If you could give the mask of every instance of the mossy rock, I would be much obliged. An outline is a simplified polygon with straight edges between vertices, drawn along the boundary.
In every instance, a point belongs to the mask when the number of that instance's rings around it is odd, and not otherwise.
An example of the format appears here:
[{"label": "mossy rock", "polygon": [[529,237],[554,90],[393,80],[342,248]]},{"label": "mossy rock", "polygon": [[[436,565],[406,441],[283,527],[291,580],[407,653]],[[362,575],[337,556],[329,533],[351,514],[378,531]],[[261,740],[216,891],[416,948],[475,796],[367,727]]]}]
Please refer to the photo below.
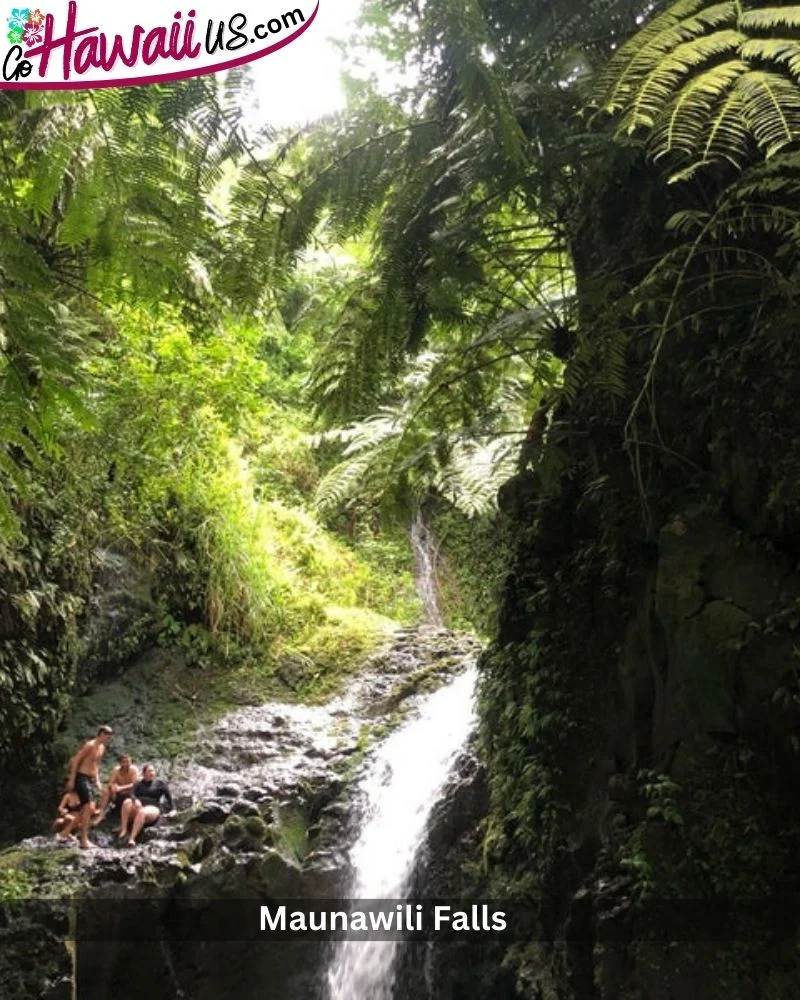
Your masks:
[{"label": "mossy rock", "polygon": [[243,819],[238,816],[232,815],[227,818],[224,824],[222,834],[222,839],[227,846],[234,849],[240,847],[243,843],[247,836]]},{"label": "mossy rock", "polygon": [[244,821],[244,828],[247,836],[251,841],[255,841],[260,844],[266,841],[270,834],[270,829],[260,816],[248,816]]},{"label": "mossy rock", "polygon": [[259,858],[257,862],[257,875],[262,891],[267,895],[279,898],[287,898],[303,896],[302,868],[296,861],[287,859],[283,853],[273,849],[268,849]]},{"label": "mossy rock", "polygon": [[8,902],[33,896],[40,898],[58,898],[72,894],[80,876],[75,867],[75,852],[69,849],[42,850],[38,849],[13,848],[0,853],[0,902]]},{"label": "mossy rock", "polygon": [[280,806],[276,811],[276,820],[274,828],[274,842],[277,849],[283,856],[295,861],[303,862],[309,851],[309,842],[308,820],[304,810],[294,805]]},{"label": "mossy rock", "polygon": [[191,862],[196,863],[203,861],[210,856],[214,849],[215,843],[214,839],[209,834],[196,839],[189,849],[188,855]]},{"label": "mossy rock", "polygon": [[231,815],[226,821],[223,827],[222,838],[225,845],[234,850],[258,850],[266,841],[271,840],[270,829],[261,817],[257,816],[242,817],[237,815]]}]

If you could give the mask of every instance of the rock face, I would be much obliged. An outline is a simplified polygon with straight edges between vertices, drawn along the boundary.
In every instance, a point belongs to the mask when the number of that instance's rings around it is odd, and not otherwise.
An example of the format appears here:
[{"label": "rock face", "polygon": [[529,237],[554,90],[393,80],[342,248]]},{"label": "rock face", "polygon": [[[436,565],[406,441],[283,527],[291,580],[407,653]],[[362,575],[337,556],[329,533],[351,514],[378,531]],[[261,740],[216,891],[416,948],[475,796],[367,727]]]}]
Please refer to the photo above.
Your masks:
[{"label": "rock face", "polygon": [[[421,899],[462,900],[467,907],[471,901],[486,901],[489,897],[488,883],[476,870],[473,859],[480,854],[481,837],[480,826],[488,811],[488,795],[484,772],[473,745],[466,749],[456,762],[453,775],[431,817],[425,847],[418,860],[411,887],[411,896]],[[410,944],[400,957],[394,995],[399,999],[413,997],[417,1000],[517,1000],[514,973],[501,967],[506,945],[486,935],[478,941],[435,941]]]},{"label": "rock face", "polygon": [[[379,729],[455,670],[477,647],[473,640],[440,630],[399,631],[391,647],[371,659],[344,694],[318,707],[277,703],[236,711],[196,737],[177,759],[162,764],[180,813],[145,833],[142,844],[133,849],[115,845],[110,821],[94,835],[100,847],[91,853],[60,847],[46,838],[33,838],[0,855],[0,880],[12,868],[25,874],[28,897],[50,903],[27,903],[0,919],[0,996],[56,998],[69,995],[75,982],[79,1000],[98,998],[168,1000],[180,995],[199,1000],[230,996],[316,1000],[325,947],[317,942],[272,939],[260,933],[257,905],[268,901],[342,897],[350,878],[344,853],[353,835],[350,804],[362,766],[365,718]],[[73,952],[64,948],[69,927],[79,927]],[[197,911],[200,924],[184,923]],[[34,957],[20,961],[22,951]]]},{"label": "rock face", "polygon": [[[27,743],[22,738],[13,763],[0,767],[0,796],[4,804],[0,816],[0,845],[13,842],[33,829],[41,828],[51,814],[51,802],[62,782],[62,764],[58,752],[52,753],[53,727],[67,705],[83,692],[118,675],[122,667],[149,645],[155,636],[156,618],[148,573],[127,556],[104,549],[95,549],[86,561],[88,578],[85,582],[85,593],[70,595],[71,604],[83,608],[80,617],[70,625],[66,614],[27,640],[31,648],[47,651],[51,684],[43,717],[52,714],[53,719],[35,739],[27,732]],[[43,779],[41,773],[30,773],[30,759],[39,755],[44,746],[51,758],[52,773]],[[0,627],[0,641],[18,642],[23,635],[18,622],[7,637]],[[83,735],[90,734],[97,721],[93,720]],[[66,635],[76,635],[67,642]]]},{"label": "rock face", "polygon": [[[747,533],[719,511],[697,503],[668,515],[647,560],[594,568],[599,545],[578,517],[562,522],[560,539],[530,537],[521,544],[519,567],[506,600],[503,638],[485,658],[490,697],[484,732],[497,787],[503,790],[493,809],[496,823],[505,823],[494,859],[495,886],[504,877],[511,893],[529,894],[539,922],[536,937],[507,955],[517,972],[517,989],[525,1000],[677,1000],[793,996],[800,971],[794,948],[794,922],[765,904],[800,884],[797,733],[800,716],[797,682],[798,574],[793,555]],[[527,610],[530,578],[555,564],[571,568],[552,587],[538,619]],[[515,710],[500,729],[499,713],[510,698]],[[655,940],[642,934],[651,924],[658,932]]]},{"label": "rock face", "polygon": [[[498,637],[483,661],[482,747],[493,797],[485,856],[498,890],[530,901],[539,928],[507,956],[518,972],[520,992],[530,1000],[788,1000],[798,994],[797,917],[790,911],[772,924],[758,905],[800,885],[798,614],[800,607],[800,466],[798,462],[800,369],[795,307],[766,295],[759,314],[732,289],[696,311],[694,296],[669,277],[664,300],[649,293],[652,262],[672,260],[679,244],[668,221],[689,202],[644,155],[625,151],[608,171],[586,171],[570,249],[576,276],[578,326],[587,343],[566,359],[565,391],[555,403],[542,447],[500,497],[513,541]],[[710,292],[717,272],[693,257],[691,280]],[[617,309],[630,290],[637,309]],[[642,328],[637,307],[653,310]]]},{"label": "rock face", "polygon": [[80,666],[77,681],[78,690],[85,690],[93,684],[109,679],[127,662],[149,644],[155,637],[156,622],[155,607],[151,592],[152,582],[148,573],[125,555],[105,549],[99,549],[95,551],[95,567],[92,595],[85,610],[81,634]]}]

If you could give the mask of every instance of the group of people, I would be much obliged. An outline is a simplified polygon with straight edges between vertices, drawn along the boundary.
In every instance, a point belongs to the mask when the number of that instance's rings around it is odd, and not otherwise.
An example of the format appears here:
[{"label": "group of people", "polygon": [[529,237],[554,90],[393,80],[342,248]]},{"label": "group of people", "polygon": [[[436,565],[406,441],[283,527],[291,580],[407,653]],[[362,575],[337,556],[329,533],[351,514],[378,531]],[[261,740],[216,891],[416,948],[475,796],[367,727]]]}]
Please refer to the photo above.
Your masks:
[{"label": "group of people", "polygon": [[99,805],[94,804],[94,791],[101,788],[100,763],[113,736],[111,727],[100,726],[94,738],[87,741],[71,759],[65,792],[58,807],[58,814],[52,828],[60,842],[78,843],[82,849],[90,849],[96,846],[89,839],[90,827],[102,822],[111,808],[119,809],[120,818],[118,838],[133,847],[144,828],[157,824],[162,814],[162,805],[166,804],[169,816],[174,814],[173,800],[167,783],[157,777],[155,768],[149,763],[143,767],[141,777],[129,754],[121,754],[100,796]]}]

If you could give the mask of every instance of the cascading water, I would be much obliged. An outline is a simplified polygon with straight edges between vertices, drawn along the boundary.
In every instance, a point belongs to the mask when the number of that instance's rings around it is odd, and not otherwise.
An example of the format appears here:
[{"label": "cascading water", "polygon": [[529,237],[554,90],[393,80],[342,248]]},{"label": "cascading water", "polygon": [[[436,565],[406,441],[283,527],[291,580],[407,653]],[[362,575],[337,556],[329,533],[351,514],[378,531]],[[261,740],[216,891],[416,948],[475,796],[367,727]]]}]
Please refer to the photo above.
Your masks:
[{"label": "cascading water", "polygon": [[423,600],[428,622],[437,627],[442,627],[443,621],[439,606],[436,573],[436,545],[420,510],[418,510],[411,527],[411,540],[417,567],[417,587]]},{"label": "cascading water", "polygon": [[[439,797],[457,755],[465,743],[474,724],[475,666],[471,667],[425,701],[419,715],[394,732],[381,746],[363,787],[367,803],[362,831],[349,856],[355,872],[350,897],[371,900],[405,898],[416,858],[424,838],[428,818]],[[391,1000],[394,983],[394,967],[399,945],[397,941],[341,941],[336,947],[327,980],[327,1000]]]}]

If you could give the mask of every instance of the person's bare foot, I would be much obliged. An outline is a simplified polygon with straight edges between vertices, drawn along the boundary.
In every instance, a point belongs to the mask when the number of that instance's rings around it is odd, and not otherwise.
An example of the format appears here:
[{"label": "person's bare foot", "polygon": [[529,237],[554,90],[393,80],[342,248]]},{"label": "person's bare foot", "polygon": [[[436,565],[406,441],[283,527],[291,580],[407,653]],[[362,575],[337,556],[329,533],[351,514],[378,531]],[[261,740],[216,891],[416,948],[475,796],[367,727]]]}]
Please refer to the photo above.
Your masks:
[{"label": "person's bare foot", "polygon": [[97,849],[97,845],[91,842],[81,842],[80,845],[81,849],[86,850],[93,850]]},{"label": "person's bare foot", "polygon": [[77,838],[73,835],[69,835],[63,836],[57,833],[56,839],[59,843],[64,844],[70,844],[74,845],[78,843]]},{"label": "person's bare foot", "polygon": [[135,847],[136,845],[135,841],[132,839],[128,839],[127,844],[128,847]]},{"label": "person's bare foot", "polygon": [[105,812],[96,815],[92,821],[92,826],[98,826],[105,818]]},{"label": "person's bare foot", "polygon": [[124,840],[127,836],[127,832],[124,830],[119,830],[117,833],[117,839]]}]

